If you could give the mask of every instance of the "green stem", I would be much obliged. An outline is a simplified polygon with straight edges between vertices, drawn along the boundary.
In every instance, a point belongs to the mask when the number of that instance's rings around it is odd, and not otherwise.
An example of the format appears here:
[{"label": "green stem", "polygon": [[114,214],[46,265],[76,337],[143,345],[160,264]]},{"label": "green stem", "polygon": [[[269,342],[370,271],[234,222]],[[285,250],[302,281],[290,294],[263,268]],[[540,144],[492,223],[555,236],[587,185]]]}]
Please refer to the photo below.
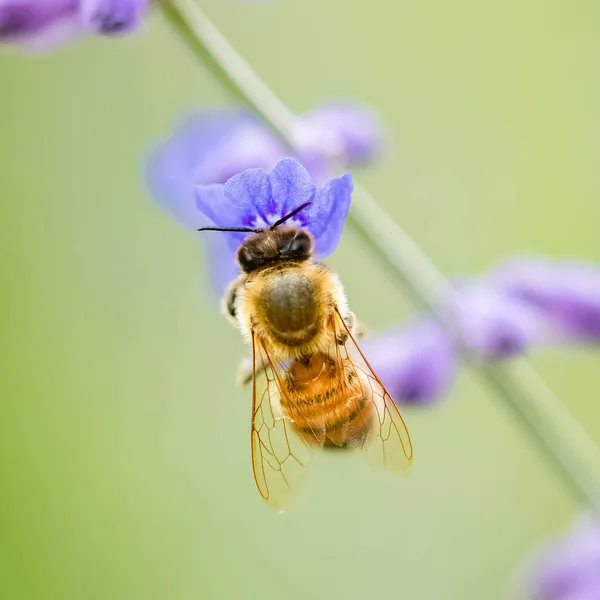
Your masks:
[{"label": "green stem", "polygon": [[[571,490],[578,498],[596,509],[600,507],[600,451],[585,431],[543,381],[526,359],[501,363],[483,362],[465,353],[465,359],[508,406],[532,437]],[[163,0],[161,4],[166,18],[202,63],[235,98],[255,112],[271,130],[293,150],[294,115],[289,109],[258,76],[229,43],[193,0]],[[449,283],[430,260],[404,231],[368,193],[364,188],[355,182],[355,192],[349,220],[352,226],[419,305],[424,306],[444,323],[446,319],[443,308],[451,288]]]}]

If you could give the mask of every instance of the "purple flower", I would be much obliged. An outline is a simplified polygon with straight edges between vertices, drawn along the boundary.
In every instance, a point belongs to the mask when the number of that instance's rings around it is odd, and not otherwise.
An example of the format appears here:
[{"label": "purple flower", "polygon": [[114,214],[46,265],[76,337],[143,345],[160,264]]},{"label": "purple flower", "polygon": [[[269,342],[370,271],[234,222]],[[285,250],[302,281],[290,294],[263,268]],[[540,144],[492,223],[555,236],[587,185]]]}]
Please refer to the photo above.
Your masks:
[{"label": "purple flower", "polygon": [[486,359],[501,359],[525,353],[541,336],[541,325],[539,317],[532,308],[507,294],[502,293],[492,287],[482,282],[468,285],[454,291],[449,309],[449,316],[459,342],[471,352]]},{"label": "purple flower", "polygon": [[600,596],[600,522],[597,517],[586,516],[580,519],[572,530],[561,540],[550,545],[527,567],[525,579],[528,596],[535,600],[597,600]]},{"label": "purple flower", "polygon": [[[236,110],[210,110],[195,114],[182,122],[171,137],[152,151],[146,163],[146,180],[153,197],[184,226],[191,231],[210,224],[209,219],[196,208],[195,186],[223,183],[236,174],[251,168],[272,169],[276,162],[286,156],[286,148],[270,131],[248,112]],[[296,157],[306,168],[316,183],[324,183],[331,172],[333,149],[342,155],[334,157],[338,162],[367,160],[376,153],[375,141],[379,136],[376,122],[371,114],[359,108],[341,104],[317,109],[314,113],[298,118],[294,132],[299,151]],[[209,264],[210,278],[220,294],[236,272],[230,251],[223,252],[225,234],[212,234],[203,236],[207,243],[222,249],[209,248],[210,259]]]},{"label": "purple flower", "polygon": [[75,36],[79,30],[79,15],[78,0],[0,0],[0,42],[20,44],[24,44],[31,49],[43,49],[54,45]]},{"label": "purple flower", "polygon": [[140,24],[148,9],[149,0],[80,0],[81,8],[81,18],[84,29],[93,33],[105,35],[120,35],[128,33],[135,29]]},{"label": "purple flower", "polygon": [[378,119],[374,113],[362,107],[344,103],[332,103],[321,107],[306,116],[298,117],[294,133],[296,145],[302,154],[301,159],[307,156],[324,156],[345,165],[355,165],[366,164],[374,160],[380,152],[382,144],[382,129]]},{"label": "purple flower", "polygon": [[457,357],[451,337],[435,321],[424,320],[409,326],[395,329],[366,338],[361,345],[366,357],[375,371],[381,378],[396,403],[429,404],[440,399],[448,390],[456,375],[457,365]]},{"label": "purple flower", "polygon": [[[197,209],[218,227],[238,227],[265,228],[308,201],[312,203],[286,223],[308,230],[314,238],[315,254],[322,258],[333,252],[339,241],[350,206],[353,187],[351,175],[347,173],[339,177],[331,178],[323,185],[317,188],[305,168],[293,158],[285,158],[277,162],[270,173],[261,168],[249,169],[232,177],[224,184],[201,185],[196,188]],[[232,252],[236,250],[248,233],[226,232],[225,236]]]},{"label": "purple flower", "polygon": [[528,259],[519,259],[505,264],[498,268],[491,274],[490,279],[497,288],[534,308],[544,317],[551,336],[559,340],[570,341],[600,342],[600,269],[586,264],[574,262],[562,262]]},{"label": "purple flower", "polygon": [[112,35],[126,33],[137,27],[148,8],[149,0],[0,0],[0,42],[20,44],[32,50],[44,50],[65,42],[84,32]]},{"label": "purple flower", "polygon": [[[170,139],[155,148],[147,161],[146,178],[150,190],[157,201],[190,229],[195,230],[199,225],[194,196],[194,185],[223,183],[236,174],[250,168],[271,169],[277,161],[289,155],[286,148],[264,125],[248,112],[242,111],[209,110],[194,114],[180,124]],[[375,139],[381,137],[375,121],[367,110],[347,105],[320,108],[305,117],[298,117],[294,130],[299,151],[295,157],[306,168],[317,183],[322,183],[331,175],[329,161],[333,148],[340,154],[335,156],[340,163],[366,161],[376,153]]]}]

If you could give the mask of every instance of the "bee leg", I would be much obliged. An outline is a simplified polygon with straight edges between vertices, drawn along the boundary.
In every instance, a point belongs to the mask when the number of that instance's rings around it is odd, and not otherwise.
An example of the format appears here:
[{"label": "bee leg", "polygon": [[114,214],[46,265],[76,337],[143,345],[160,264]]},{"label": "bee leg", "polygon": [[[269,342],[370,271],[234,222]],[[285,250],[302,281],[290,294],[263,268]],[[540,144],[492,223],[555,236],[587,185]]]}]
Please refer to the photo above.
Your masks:
[{"label": "bee leg", "polygon": [[221,301],[221,312],[231,324],[237,327],[238,324],[237,319],[236,303],[237,297],[238,284],[237,280],[230,283]]},{"label": "bee leg", "polygon": [[366,329],[364,325],[360,322],[358,320],[356,316],[353,312],[349,311],[348,312],[345,317],[345,320],[350,330],[353,335],[359,338],[363,337],[366,333]]},{"label": "bee leg", "polygon": [[236,384],[241,387],[244,387],[248,385],[252,382],[253,376],[252,360],[248,356],[240,361],[237,372],[236,377]]},{"label": "bee leg", "polygon": [[[244,387],[252,383],[253,379],[253,369],[252,360],[250,357],[246,357],[240,361],[240,362],[236,376],[236,384],[241,387]],[[257,367],[256,372],[257,375],[265,369],[261,366],[262,367]]]}]

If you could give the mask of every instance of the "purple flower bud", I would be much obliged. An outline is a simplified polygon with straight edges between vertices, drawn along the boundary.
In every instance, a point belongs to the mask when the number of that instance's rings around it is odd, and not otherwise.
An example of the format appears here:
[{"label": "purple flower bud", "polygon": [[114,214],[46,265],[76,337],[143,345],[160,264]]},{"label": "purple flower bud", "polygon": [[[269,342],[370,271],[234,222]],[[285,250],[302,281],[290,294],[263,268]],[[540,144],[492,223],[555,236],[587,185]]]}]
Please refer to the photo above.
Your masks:
[{"label": "purple flower bud", "polygon": [[582,263],[570,262],[559,262],[529,259],[519,259],[501,266],[491,274],[490,279],[498,288],[536,309],[545,316],[551,336],[561,340],[600,343],[600,269]]},{"label": "purple flower bud", "polygon": [[535,600],[592,600],[600,598],[600,522],[596,517],[586,516],[578,521],[573,529],[561,540],[552,544],[543,550],[534,562],[527,567],[525,580],[528,596]]},{"label": "purple flower bud", "polygon": [[0,41],[21,44],[32,50],[45,50],[71,39],[84,31],[102,34],[121,34],[129,32],[137,26],[147,11],[150,0],[0,0]]},{"label": "purple flower bud", "polygon": [[458,289],[454,292],[450,315],[454,320],[457,335],[462,344],[473,353],[488,359],[501,359],[524,353],[541,337],[541,323],[535,312],[531,308],[512,297],[478,282]]},{"label": "purple flower bud", "polygon": [[398,328],[366,338],[361,346],[372,367],[382,380],[397,403],[418,404],[430,404],[440,399],[447,391],[456,375],[457,359],[452,340],[442,327],[433,321],[424,320],[407,327]]},{"label": "purple flower bud", "polygon": [[344,103],[338,103],[324,106],[303,117],[297,119],[294,135],[302,156],[325,156],[347,165],[355,165],[365,164],[374,160],[381,150],[382,142],[382,128],[375,114],[364,108]]},{"label": "purple flower bud", "polygon": [[148,9],[149,0],[81,0],[81,18],[84,29],[91,32],[104,35],[118,35],[125,34],[137,28]]},{"label": "purple flower bud", "polygon": [[[322,257],[329,255],[337,247],[350,206],[353,187],[351,175],[347,173],[339,177],[329,179],[323,186],[316,188],[308,172],[294,158],[285,158],[277,162],[270,173],[261,168],[249,169],[231,178],[224,184],[201,185],[196,187],[196,197],[198,210],[219,227],[240,227],[261,228],[269,226],[307,201],[312,203],[286,223],[306,229],[313,235],[316,255]],[[236,249],[248,234],[230,232],[226,234],[232,250]]]},{"label": "purple flower bud", "polygon": [[43,49],[57,44],[75,35],[78,31],[78,0],[0,0],[0,42],[23,44],[32,49]]}]

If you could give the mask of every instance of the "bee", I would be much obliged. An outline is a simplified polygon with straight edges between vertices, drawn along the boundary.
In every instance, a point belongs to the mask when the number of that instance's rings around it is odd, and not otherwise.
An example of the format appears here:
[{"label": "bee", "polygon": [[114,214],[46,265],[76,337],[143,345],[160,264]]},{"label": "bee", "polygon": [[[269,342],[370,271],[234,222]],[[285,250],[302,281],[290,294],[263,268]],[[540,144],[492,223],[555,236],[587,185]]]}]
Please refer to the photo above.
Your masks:
[{"label": "bee", "polygon": [[242,272],[230,285],[223,299],[224,312],[239,328],[252,349],[250,363],[242,379],[252,383],[251,450],[254,479],[262,498],[272,507],[283,508],[300,489],[315,448],[330,447],[362,450],[371,461],[394,473],[407,472],[413,457],[412,443],[403,418],[383,383],[373,370],[357,343],[358,327],[356,318],[349,309],[342,285],[339,278],[313,256],[313,236],[305,229],[284,224],[308,205],[308,201],[267,228],[262,229],[209,227],[198,230],[251,232],[237,249],[236,258]]}]

